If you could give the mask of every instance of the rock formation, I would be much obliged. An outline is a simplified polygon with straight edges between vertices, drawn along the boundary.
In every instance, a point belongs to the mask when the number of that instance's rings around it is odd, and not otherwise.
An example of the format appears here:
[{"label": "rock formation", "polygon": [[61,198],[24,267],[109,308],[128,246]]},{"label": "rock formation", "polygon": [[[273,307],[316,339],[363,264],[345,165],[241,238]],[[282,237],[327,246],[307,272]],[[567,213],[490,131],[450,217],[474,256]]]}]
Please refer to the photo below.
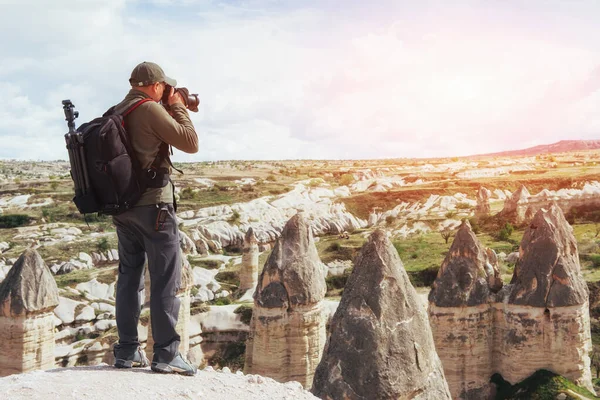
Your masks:
[{"label": "rock formation", "polygon": [[483,186],[479,188],[477,195],[477,204],[475,210],[475,216],[485,216],[489,215],[490,211],[490,202],[491,192]]},{"label": "rock formation", "polygon": [[325,272],[316,249],[310,224],[302,213],[298,213],[287,222],[284,229],[263,269],[254,298],[254,308],[249,337],[247,342],[245,368],[246,373],[265,375],[279,381],[297,381],[309,388],[312,384],[314,371],[321,357],[326,338],[325,319],[322,315],[323,309],[323,301],[326,291]]},{"label": "rock formation", "polygon": [[[498,287],[491,284],[484,285],[490,260],[466,224],[462,226],[434,284],[430,297],[429,314],[439,355],[442,360],[450,388],[454,399],[483,399],[493,395],[494,388],[488,384],[492,374],[497,373],[514,385],[540,369],[549,369],[570,379],[592,391],[589,353],[591,349],[591,342],[587,287],[581,274],[575,238],[559,207],[553,205],[549,210],[539,209],[524,235],[520,248],[520,254],[511,283],[495,294]],[[473,251],[455,251],[460,248]]]},{"label": "rock formation", "polygon": [[54,354],[55,344],[53,311],[59,302],[56,283],[49,269],[36,251],[28,248],[13,266],[0,286],[0,376],[4,376],[39,369],[49,369],[54,367]]},{"label": "rock formation", "polygon": [[488,399],[493,388],[489,384],[489,379],[494,372],[491,349],[493,344],[493,332],[489,327],[492,323],[492,314],[489,303],[490,294],[499,291],[502,285],[494,250],[484,248],[474,234],[468,221],[464,221],[458,230],[448,254],[444,260],[429,296],[429,314],[437,350],[443,364],[447,381],[454,399]]},{"label": "rock formation", "polygon": [[[589,353],[592,349],[588,303],[588,289],[581,273],[576,241],[571,228],[559,207],[553,205],[549,210],[539,209],[525,233],[519,250],[521,255],[511,282],[511,291],[506,295],[507,301],[497,319],[494,349],[494,358],[500,361],[499,369],[504,378],[514,384],[542,368],[549,369],[592,391]],[[500,313],[497,306],[495,313]]]},{"label": "rock formation", "polygon": [[[190,336],[189,332],[190,320],[190,312],[191,304],[190,293],[194,280],[191,267],[185,255],[182,250],[182,259],[183,261],[181,277],[181,284],[177,296],[180,300],[180,306],[178,320],[176,327],[176,331],[180,336],[180,344],[179,349],[180,353],[186,357],[190,349]],[[152,334],[151,313],[148,323],[148,332],[146,346],[146,353],[149,359],[152,360],[153,354],[153,348],[154,342]],[[146,267],[145,280],[145,302],[149,307],[150,301],[150,276]]]},{"label": "rock formation", "polygon": [[521,185],[511,196],[510,198],[506,199],[504,205],[503,209],[500,213],[501,216],[515,223],[522,223],[525,219],[525,215],[527,207],[527,202],[531,195],[524,185]]},{"label": "rock formation", "polygon": [[346,284],[340,304],[332,319],[329,339],[322,359],[315,374],[312,392],[321,399],[421,399],[442,400],[451,398],[440,360],[436,352],[425,308],[411,284],[398,254],[384,232],[378,229],[371,236],[358,255],[354,269]]},{"label": "rock formation", "polygon": [[248,291],[254,291],[258,281],[258,268],[259,250],[257,241],[252,228],[249,228],[245,235],[240,273],[240,285],[239,289],[242,294]]}]

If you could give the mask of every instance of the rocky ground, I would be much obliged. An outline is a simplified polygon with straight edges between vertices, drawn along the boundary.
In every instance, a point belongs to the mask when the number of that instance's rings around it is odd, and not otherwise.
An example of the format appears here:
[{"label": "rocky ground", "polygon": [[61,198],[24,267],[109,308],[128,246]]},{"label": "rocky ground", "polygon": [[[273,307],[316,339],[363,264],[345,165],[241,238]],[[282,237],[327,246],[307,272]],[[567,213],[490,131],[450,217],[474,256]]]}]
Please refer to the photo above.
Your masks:
[{"label": "rocky ground", "polygon": [[245,400],[268,399],[317,399],[296,382],[278,383],[272,379],[256,375],[245,375],[241,372],[231,373],[227,367],[217,372],[209,367],[192,377],[187,377],[176,375],[165,375],[153,373],[150,368],[127,370],[120,370],[104,365],[90,367],[79,367],[40,371],[0,378],[0,398],[13,400],[26,399],[61,399],[99,400],[108,399],[155,399],[186,400],[204,399],[223,400],[230,399]]}]

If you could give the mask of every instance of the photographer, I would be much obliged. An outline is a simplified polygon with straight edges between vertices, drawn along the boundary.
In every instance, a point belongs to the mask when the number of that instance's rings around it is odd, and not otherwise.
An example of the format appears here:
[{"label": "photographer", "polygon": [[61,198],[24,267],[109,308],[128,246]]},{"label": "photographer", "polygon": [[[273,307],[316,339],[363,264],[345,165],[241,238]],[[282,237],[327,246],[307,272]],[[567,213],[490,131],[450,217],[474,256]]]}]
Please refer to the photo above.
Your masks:
[{"label": "photographer", "polygon": [[[151,368],[155,372],[193,375],[197,370],[178,351],[180,338],[176,331],[180,302],[176,295],[180,285],[182,261],[179,248],[179,232],[175,213],[174,188],[170,178],[172,164],[169,157],[169,147],[172,146],[187,153],[196,153],[198,149],[198,138],[187,111],[184,95],[174,89],[176,81],[166,76],[163,70],[155,63],[143,62],[135,67],[130,78],[131,89],[122,102],[115,106],[116,113],[129,109],[134,105],[139,105],[124,118],[125,127],[137,160],[151,182],[135,207],[113,217],[118,236],[119,272],[116,294],[116,317],[119,341],[114,348],[115,368],[147,367],[149,363],[139,344],[137,328],[141,306],[139,292],[143,287],[144,264],[147,257],[151,283],[150,301],[152,332],[154,339],[154,355]],[[169,90],[166,100],[169,112],[159,102],[163,97],[165,90]]]}]

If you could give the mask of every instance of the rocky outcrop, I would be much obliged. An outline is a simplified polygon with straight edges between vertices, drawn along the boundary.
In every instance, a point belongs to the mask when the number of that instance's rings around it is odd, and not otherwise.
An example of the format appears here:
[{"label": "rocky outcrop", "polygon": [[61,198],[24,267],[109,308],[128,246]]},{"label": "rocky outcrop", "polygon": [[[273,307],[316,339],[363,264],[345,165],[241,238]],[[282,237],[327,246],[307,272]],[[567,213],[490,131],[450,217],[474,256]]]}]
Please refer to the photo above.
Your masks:
[{"label": "rocky outcrop", "polygon": [[494,372],[491,349],[493,345],[493,332],[489,327],[493,321],[489,303],[491,294],[500,290],[502,286],[496,257],[493,250],[484,248],[473,232],[469,223],[466,219],[458,230],[448,254],[442,264],[437,278],[429,295],[429,315],[432,326],[433,335],[453,399],[488,399],[494,388],[489,383],[489,379]]},{"label": "rocky outcrop", "polygon": [[295,380],[309,388],[312,384],[314,371],[321,357],[326,338],[325,323],[323,316],[323,300],[326,292],[325,271],[320,260],[315,246],[311,227],[306,217],[299,212],[287,222],[284,229],[262,271],[254,297],[254,308],[246,351],[245,372],[264,375],[281,382]]},{"label": "rocky outcrop", "polygon": [[511,196],[505,200],[504,206],[500,214],[504,218],[515,223],[519,223],[524,221],[527,204],[528,200],[531,195],[524,185],[521,185]]},{"label": "rocky outcrop", "polygon": [[504,207],[500,214],[502,216],[513,222],[520,224],[531,220],[540,209],[548,209],[554,204],[560,208],[565,215],[575,209],[589,210],[600,208],[600,182],[595,181],[584,185],[582,189],[561,189],[556,191],[552,191],[545,189],[535,195],[531,195],[523,186],[516,191],[511,197],[505,201]]},{"label": "rocky outcrop", "polygon": [[[492,374],[498,373],[514,385],[540,369],[549,369],[570,379],[580,385],[592,390],[589,353],[591,349],[591,342],[587,287],[581,275],[575,238],[559,207],[553,206],[548,210],[539,210],[524,235],[520,248],[520,254],[511,283],[496,293],[492,284],[483,285],[486,279],[486,265],[489,261],[467,225],[462,226],[442,267],[430,295],[429,314],[439,355],[442,360],[453,398],[460,399],[481,399],[493,396],[494,388],[488,383]],[[466,247],[476,251],[454,251]]]},{"label": "rocky outcrop", "polygon": [[256,287],[258,280],[258,273],[259,251],[258,244],[252,228],[249,228],[245,235],[240,273],[240,284],[239,289],[242,294],[248,291],[253,291]]},{"label": "rocky outcrop", "polygon": [[40,256],[35,250],[27,249],[13,266],[0,286],[0,376],[4,376],[39,369],[48,369],[54,367],[54,350],[55,346],[53,310],[59,303],[57,286],[52,274]]},{"label": "rocky outcrop", "polygon": [[485,216],[489,215],[490,211],[490,203],[491,191],[483,187],[479,188],[477,195],[477,204],[475,210],[475,216]]},{"label": "rocky outcrop", "polygon": [[497,317],[494,351],[494,358],[500,360],[503,378],[511,382],[518,382],[541,368],[549,369],[593,391],[591,378],[589,353],[592,349],[588,303],[588,289],[581,273],[576,241],[571,229],[559,207],[553,206],[548,210],[539,210],[525,233],[519,250],[520,256],[511,283],[511,291],[505,296],[506,302],[499,313],[497,306],[494,311]]},{"label": "rocky outcrop", "polygon": [[[366,226],[366,221],[357,218],[347,211],[344,204],[335,200],[340,197],[350,196],[350,192],[346,186],[334,189],[308,187],[300,182],[291,191],[282,195],[255,199],[248,202],[202,208],[196,211],[191,210],[177,214],[183,225],[190,229],[190,237],[195,243],[200,254],[207,247],[212,253],[219,253],[222,248],[231,247],[242,248],[245,234],[248,229],[252,228],[259,244],[273,243],[280,235],[284,226],[288,220],[300,210],[311,216],[311,226],[314,234],[335,234],[347,231],[353,231]],[[238,221],[234,224],[230,223],[233,217]]]},{"label": "rocky outcrop", "polygon": [[355,267],[345,287],[341,301],[331,323],[330,335],[325,352],[316,372],[312,392],[321,399],[425,399],[438,400],[451,398],[440,360],[437,355],[425,309],[410,281],[398,254],[384,232],[379,229],[372,234],[356,259]]}]

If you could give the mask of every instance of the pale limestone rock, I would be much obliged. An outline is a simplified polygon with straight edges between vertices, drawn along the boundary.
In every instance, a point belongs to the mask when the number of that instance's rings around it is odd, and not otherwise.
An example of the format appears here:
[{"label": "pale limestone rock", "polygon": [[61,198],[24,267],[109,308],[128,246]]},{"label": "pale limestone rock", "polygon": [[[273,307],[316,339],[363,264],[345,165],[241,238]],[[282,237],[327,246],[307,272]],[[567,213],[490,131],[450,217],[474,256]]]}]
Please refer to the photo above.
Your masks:
[{"label": "pale limestone rock", "polygon": [[491,191],[482,186],[479,189],[477,195],[477,205],[475,209],[475,216],[485,216],[489,215],[490,211],[490,203]]},{"label": "pale limestone rock", "polygon": [[500,214],[502,216],[510,221],[518,223],[522,222],[525,218],[525,214],[528,201],[531,195],[524,185],[522,185],[511,195],[511,197],[506,199],[504,205],[503,209]]},{"label": "pale limestone rock", "polygon": [[315,373],[312,393],[323,399],[389,399],[450,400],[450,394],[439,357],[436,352],[426,311],[410,281],[396,250],[382,230],[377,230],[369,238],[356,259],[356,265],[348,280],[341,300],[331,322],[330,336],[322,359]]},{"label": "pale limestone rock", "polygon": [[180,236],[180,246],[184,254],[185,255],[189,254],[193,255],[197,255],[198,254],[195,243],[194,242],[185,232],[181,231],[179,232]]},{"label": "pale limestone rock", "polygon": [[48,369],[54,367],[54,349],[55,345],[54,330],[54,316],[52,312],[58,303],[58,289],[50,271],[40,256],[35,250],[27,249],[15,263],[0,286],[0,376],[4,376],[39,369]]},{"label": "pale limestone rock", "polygon": [[240,270],[240,286],[239,288],[240,292],[244,293],[249,290],[253,292],[255,290],[258,280],[258,265],[259,255],[258,244],[252,228],[249,228],[245,235],[242,259],[242,264]]},{"label": "pale limestone rock", "polygon": [[323,316],[323,300],[326,292],[325,275],[315,246],[311,227],[305,216],[299,213],[289,220],[284,229],[263,269],[254,298],[254,307],[246,353],[245,373],[265,375],[281,382],[293,380],[299,382],[306,387],[311,387],[314,372],[321,357],[326,338],[325,323]]}]

